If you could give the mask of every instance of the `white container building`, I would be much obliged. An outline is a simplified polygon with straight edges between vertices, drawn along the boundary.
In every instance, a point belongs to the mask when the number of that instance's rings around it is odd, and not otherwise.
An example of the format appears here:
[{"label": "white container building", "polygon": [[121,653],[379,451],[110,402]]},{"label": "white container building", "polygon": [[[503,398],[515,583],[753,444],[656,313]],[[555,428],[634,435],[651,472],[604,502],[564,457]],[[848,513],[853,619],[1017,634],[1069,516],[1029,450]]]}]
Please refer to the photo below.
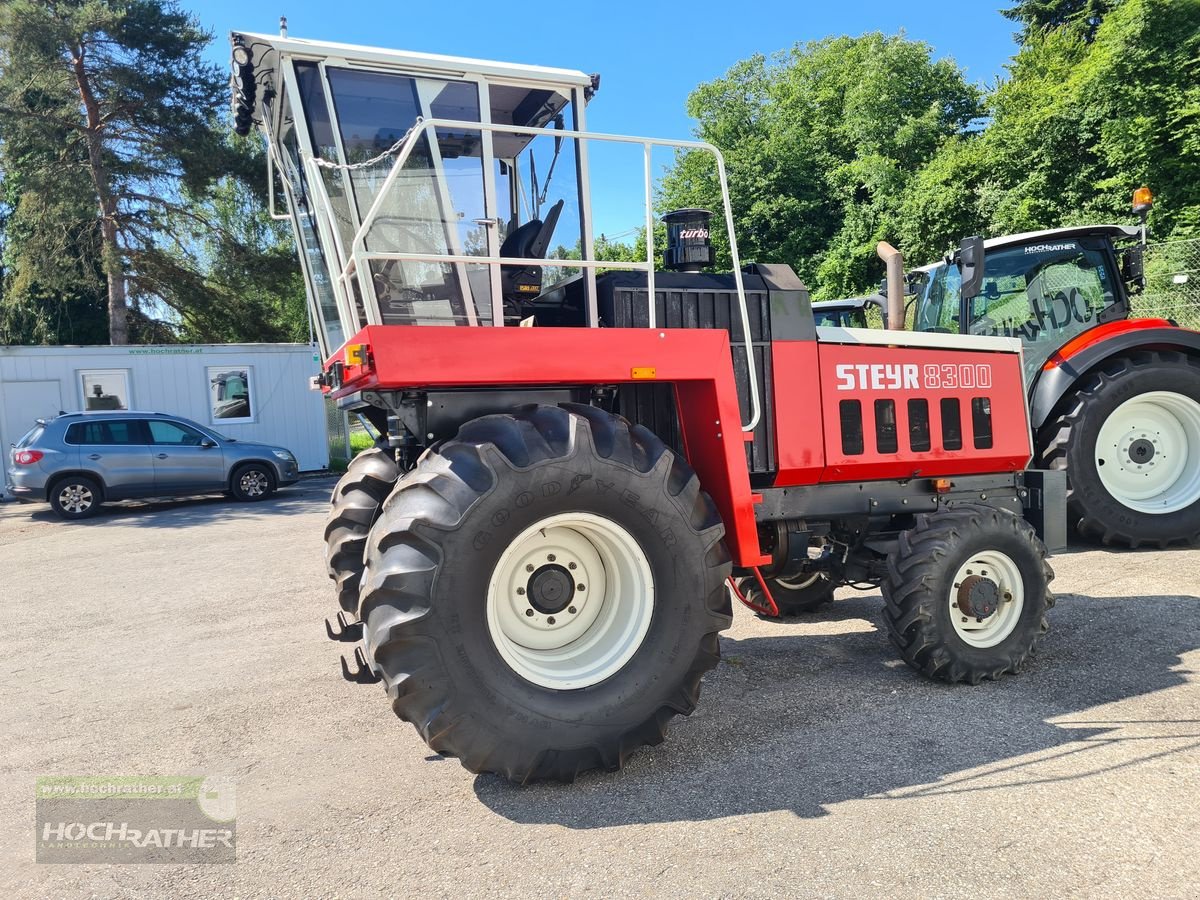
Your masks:
[{"label": "white container building", "polygon": [[309,380],[319,372],[318,351],[307,344],[223,344],[215,345],[63,346],[0,346],[0,446],[7,466],[7,450],[41,418],[79,410],[108,411],[124,409],[161,412],[186,417],[235,439],[271,443],[289,448],[296,456],[302,471],[325,469],[329,462],[325,402],[320,392],[310,389]]}]

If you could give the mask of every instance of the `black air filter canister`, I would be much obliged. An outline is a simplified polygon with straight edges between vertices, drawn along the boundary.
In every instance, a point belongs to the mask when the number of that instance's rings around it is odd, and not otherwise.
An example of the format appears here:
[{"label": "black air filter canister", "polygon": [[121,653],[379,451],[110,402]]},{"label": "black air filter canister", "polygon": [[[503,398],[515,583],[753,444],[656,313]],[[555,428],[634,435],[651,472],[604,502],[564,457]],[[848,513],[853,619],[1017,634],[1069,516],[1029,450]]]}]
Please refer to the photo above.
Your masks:
[{"label": "black air filter canister", "polygon": [[667,245],[664,257],[664,265],[668,270],[696,273],[713,264],[714,255],[710,239],[710,223],[712,214],[705,209],[688,208],[672,211],[662,217],[667,227]]}]

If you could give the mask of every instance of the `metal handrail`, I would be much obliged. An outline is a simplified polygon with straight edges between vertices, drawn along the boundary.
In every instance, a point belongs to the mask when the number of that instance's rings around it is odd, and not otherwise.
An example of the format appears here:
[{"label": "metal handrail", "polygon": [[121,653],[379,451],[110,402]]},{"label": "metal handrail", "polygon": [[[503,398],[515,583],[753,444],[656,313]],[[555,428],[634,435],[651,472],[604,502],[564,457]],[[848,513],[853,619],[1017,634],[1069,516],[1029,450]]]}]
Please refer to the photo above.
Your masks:
[{"label": "metal handrail", "polygon": [[[418,118],[407,134],[383,155],[396,151],[397,157],[351,241],[350,256],[341,273],[343,278],[356,271],[361,279],[370,267],[357,265],[358,260],[384,259],[485,264],[489,265],[512,264],[539,266],[628,269],[647,273],[649,327],[656,328],[653,216],[651,167],[653,148],[692,149],[711,153],[715,156],[746,352],[751,404],[751,420],[741,426],[744,432],[754,431],[761,418],[761,406],[745,290],[736,239],[724,157],[719,149],[708,142],[691,140],[674,140],[602,133],[433,118]],[[644,177],[647,259],[640,263],[588,260],[535,260],[486,256],[408,254],[367,251],[366,238],[381,210],[384,201],[416,145],[417,137],[439,128],[451,128],[469,131],[556,137],[578,140],[594,140],[642,145],[644,153]],[[364,292],[372,287],[364,284]]]}]

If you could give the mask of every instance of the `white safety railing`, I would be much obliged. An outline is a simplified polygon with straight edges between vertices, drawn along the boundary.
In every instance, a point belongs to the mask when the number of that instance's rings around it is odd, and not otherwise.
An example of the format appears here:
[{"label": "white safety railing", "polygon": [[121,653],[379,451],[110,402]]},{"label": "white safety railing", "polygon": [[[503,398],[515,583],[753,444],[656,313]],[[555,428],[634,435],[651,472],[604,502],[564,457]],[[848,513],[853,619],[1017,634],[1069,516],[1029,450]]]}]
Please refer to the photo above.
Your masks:
[{"label": "white safety railing", "polygon": [[[745,346],[751,405],[749,422],[742,425],[742,431],[754,431],[761,418],[761,406],[746,297],[735,233],[724,158],[716,146],[700,141],[672,140],[589,132],[432,118],[418,119],[408,133],[382,156],[397,155],[351,242],[347,258],[338,279],[348,303],[353,302],[352,279],[358,278],[363,298],[374,297],[370,261],[398,261],[488,265],[493,276],[492,315],[493,325],[504,325],[503,300],[498,289],[500,265],[549,268],[573,267],[589,272],[601,268],[646,272],[649,328],[657,328],[652,180],[652,152],[656,148],[708,151],[715,157]],[[438,129],[477,132],[488,137],[496,133],[639,145],[643,148],[646,256],[643,262],[584,259],[541,259],[445,253],[422,253],[368,250],[366,244],[370,231],[383,210],[388,195],[421,137],[433,133]],[[326,160],[308,159],[313,166],[349,168]],[[323,194],[325,185],[319,176],[309,180]],[[588,287],[594,304],[594,281]],[[320,197],[321,206],[328,206],[328,197]],[[584,246],[581,255],[592,253],[591,248]]]}]

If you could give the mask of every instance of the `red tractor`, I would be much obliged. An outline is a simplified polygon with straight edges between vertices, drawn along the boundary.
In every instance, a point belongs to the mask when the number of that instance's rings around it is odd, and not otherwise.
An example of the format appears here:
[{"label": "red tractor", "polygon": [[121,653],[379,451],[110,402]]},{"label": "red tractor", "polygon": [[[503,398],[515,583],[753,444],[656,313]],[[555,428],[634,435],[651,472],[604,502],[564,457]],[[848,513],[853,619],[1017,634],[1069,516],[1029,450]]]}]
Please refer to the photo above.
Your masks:
[{"label": "red tractor", "polygon": [[[1019,340],[1006,337],[816,328],[807,289],[785,265],[739,265],[721,155],[708,145],[588,133],[583,116],[599,78],[571,71],[234,34],[235,102],[239,129],[262,128],[284,187],[309,288],[311,312],[328,360],[318,382],[338,404],[372,422],[381,444],[356,458],[335,490],[325,538],[342,611],[339,638],[359,641],[353,680],[383,680],[394,709],[438,752],[519,782],[619,767],[636,747],[661,741],[667,720],[696,708],[702,677],[719,662],[719,632],[731,625],[731,595],[771,616],[821,601],[840,583],[881,587],[889,633],[904,660],[931,678],[973,683],[1019,671],[1045,632],[1052,599],[1045,549],[1064,540],[1061,475],[1024,472],[1031,453]],[[708,214],[686,209],[667,215],[666,271],[656,271],[650,194],[653,151],[678,147],[714,154],[724,194],[723,218],[736,265],[730,273],[713,274]],[[588,162],[614,147],[633,151],[649,245],[645,261],[619,263],[594,258]]]},{"label": "red tractor", "polygon": [[[1200,541],[1200,333],[1160,318],[1131,318],[1130,295],[1143,287],[1141,228],[1118,225],[1088,225],[964,242],[986,274],[964,289],[954,258],[916,270],[906,280],[896,264],[884,291],[894,309],[886,319],[903,327],[902,294],[915,294],[915,329],[920,332],[1012,336],[1022,340],[1036,467],[1067,472],[1069,520],[1079,533],[1110,544],[1159,546]],[[1144,187],[1135,194],[1135,210],[1144,212],[1152,200]],[[898,260],[887,245],[881,254]]]}]

